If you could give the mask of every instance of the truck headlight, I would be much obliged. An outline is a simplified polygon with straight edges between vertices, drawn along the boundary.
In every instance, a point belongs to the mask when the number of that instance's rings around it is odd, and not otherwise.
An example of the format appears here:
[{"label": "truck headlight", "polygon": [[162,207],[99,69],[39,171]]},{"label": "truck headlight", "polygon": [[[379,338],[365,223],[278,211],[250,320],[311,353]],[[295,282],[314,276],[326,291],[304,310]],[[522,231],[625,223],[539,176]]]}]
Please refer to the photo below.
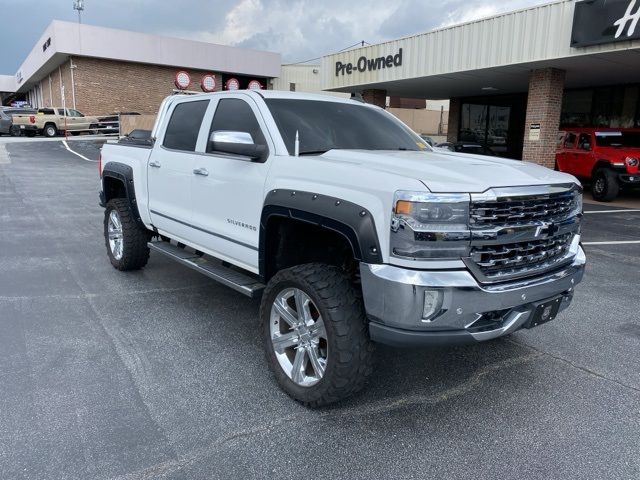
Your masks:
[{"label": "truck headlight", "polygon": [[413,259],[458,259],[469,255],[470,234],[469,227],[469,208],[470,198],[469,194],[436,194],[420,192],[399,191],[395,193],[394,204],[394,209],[391,222],[391,242],[392,256]]}]

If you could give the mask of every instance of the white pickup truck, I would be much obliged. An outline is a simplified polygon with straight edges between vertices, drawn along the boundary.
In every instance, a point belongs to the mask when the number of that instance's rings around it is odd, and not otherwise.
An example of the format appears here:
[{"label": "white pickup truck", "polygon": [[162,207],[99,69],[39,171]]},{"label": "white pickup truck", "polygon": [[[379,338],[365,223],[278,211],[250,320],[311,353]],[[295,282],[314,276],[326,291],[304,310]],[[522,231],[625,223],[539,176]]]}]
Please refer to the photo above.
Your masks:
[{"label": "white pickup truck", "polygon": [[122,271],[143,268],[153,249],[250,297],[261,297],[260,324],[267,360],[280,386],[295,399],[312,407],[337,401],[360,389],[372,369],[373,342],[415,347],[481,342],[547,322],[568,306],[585,270],[585,256],[581,247],[582,189],[575,177],[525,162],[434,151],[416,134],[385,110],[361,102],[314,95],[268,91],[240,91],[167,98],[162,104],[152,133],[102,147],[100,204],[105,207],[104,233],[108,256],[114,267]]}]

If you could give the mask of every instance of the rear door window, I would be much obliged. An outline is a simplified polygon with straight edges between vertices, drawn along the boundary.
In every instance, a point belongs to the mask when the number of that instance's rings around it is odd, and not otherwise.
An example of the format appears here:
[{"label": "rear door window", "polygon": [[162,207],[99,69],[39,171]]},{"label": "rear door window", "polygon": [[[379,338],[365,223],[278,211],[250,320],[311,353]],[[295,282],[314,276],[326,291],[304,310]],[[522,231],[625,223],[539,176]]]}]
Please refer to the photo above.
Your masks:
[{"label": "rear door window", "polygon": [[579,137],[578,144],[578,149],[579,149],[587,151],[591,150],[591,135],[587,133],[581,133]]},{"label": "rear door window", "polygon": [[575,145],[577,137],[576,133],[568,132],[565,137],[564,143],[564,147],[567,148],[571,149],[575,148]]},{"label": "rear door window", "polygon": [[195,149],[200,129],[204,115],[210,100],[200,100],[180,103],[175,106],[165,132],[163,146],[170,149],[192,152],[196,150]]}]

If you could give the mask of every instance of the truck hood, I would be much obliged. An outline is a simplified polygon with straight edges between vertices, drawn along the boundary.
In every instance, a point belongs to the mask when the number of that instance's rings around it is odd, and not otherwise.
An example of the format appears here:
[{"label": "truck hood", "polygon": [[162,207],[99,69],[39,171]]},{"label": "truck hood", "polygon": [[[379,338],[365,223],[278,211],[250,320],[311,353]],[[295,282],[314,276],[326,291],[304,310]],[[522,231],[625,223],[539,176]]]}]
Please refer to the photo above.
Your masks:
[{"label": "truck hood", "polygon": [[579,183],[573,176],[555,171],[532,163],[484,156],[457,153],[424,151],[379,151],[357,150],[331,150],[316,158],[334,162],[356,164],[365,169],[400,175],[419,180],[432,192],[449,193],[459,192],[470,193],[483,192],[492,187],[523,186],[568,183]]}]

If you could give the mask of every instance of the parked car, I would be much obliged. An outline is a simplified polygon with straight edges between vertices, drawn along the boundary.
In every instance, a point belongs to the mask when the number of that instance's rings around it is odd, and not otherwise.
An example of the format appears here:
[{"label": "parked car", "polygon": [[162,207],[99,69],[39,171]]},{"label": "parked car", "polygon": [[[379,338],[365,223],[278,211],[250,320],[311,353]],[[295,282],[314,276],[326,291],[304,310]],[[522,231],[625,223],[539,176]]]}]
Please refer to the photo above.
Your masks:
[{"label": "parked car", "polygon": [[469,142],[444,142],[436,145],[436,147],[458,153],[465,153],[489,156],[496,156],[495,152],[488,147],[479,143]]},{"label": "parked car", "polygon": [[13,116],[17,114],[23,114],[27,115],[36,113],[35,109],[26,108],[10,107],[4,107],[0,109],[0,134],[16,136],[20,136],[20,131],[19,127],[14,126],[13,120]]},{"label": "parked car", "polygon": [[640,129],[608,129],[583,128],[579,129],[567,129],[560,132],[556,157],[556,170],[569,173],[591,184],[593,198],[598,201],[607,202],[616,198],[619,193],[620,189],[640,187]]},{"label": "parked car", "polygon": [[154,129],[102,147],[99,167],[106,253],[112,266],[121,272],[145,267],[152,250],[216,280],[249,297],[261,298],[259,329],[269,365],[281,387],[294,399],[313,407],[337,401],[361,389],[372,370],[373,342],[412,347],[482,342],[551,321],[571,303],[576,285],[582,280],[586,260],[580,244],[582,197],[580,184],[575,177],[525,162],[434,152],[393,115],[380,108],[355,101],[301,93],[250,90],[168,97],[160,106]]},{"label": "parked car", "polygon": [[41,134],[48,137],[53,137],[66,131],[73,134],[78,134],[84,131],[86,132],[96,128],[98,124],[98,119],[94,116],[86,116],[77,110],[73,109],[56,108],[42,108],[38,109],[36,114],[26,115],[14,115],[13,118],[14,125],[18,126],[23,134],[30,135]]},{"label": "parked car", "polygon": [[423,134],[420,134],[420,136],[428,145],[433,147],[435,142],[433,140],[431,137]]},{"label": "parked car", "polygon": [[137,112],[115,112],[105,116],[98,117],[97,133],[110,134],[115,133],[119,133],[120,129],[120,115],[141,115]]}]

